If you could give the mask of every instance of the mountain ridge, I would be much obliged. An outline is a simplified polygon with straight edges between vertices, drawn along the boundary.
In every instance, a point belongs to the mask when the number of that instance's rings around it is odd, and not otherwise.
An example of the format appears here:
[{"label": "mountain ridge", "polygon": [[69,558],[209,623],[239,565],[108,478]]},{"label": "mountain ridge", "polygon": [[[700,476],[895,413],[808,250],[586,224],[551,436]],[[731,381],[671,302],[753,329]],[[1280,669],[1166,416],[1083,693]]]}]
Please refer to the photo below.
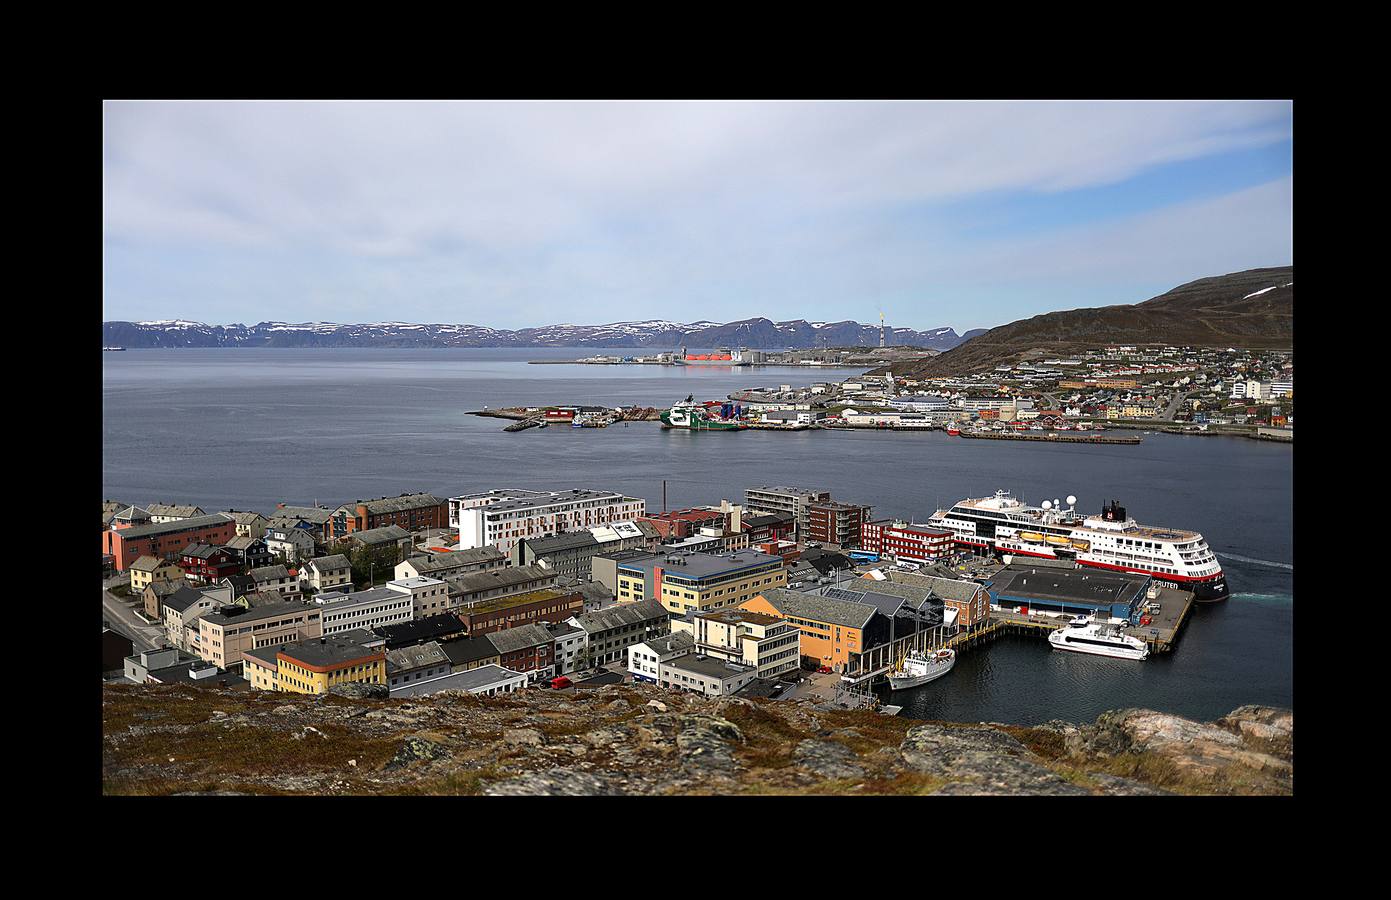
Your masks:
[{"label": "mountain ridge", "polygon": [[1196,279],[1143,302],[1049,312],[993,328],[933,358],[893,368],[894,374],[918,377],[957,375],[991,369],[1000,364],[1014,363],[1113,344],[1167,344],[1206,347],[1238,346],[1247,349],[1285,349],[1293,346],[1293,265],[1255,269]]},{"label": "mountain ridge", "polygon": [[[594,325],[560,324],[513,330],[468,324],[386,322],[357,324],[261,322],[254,324],[211,325],[189,320],[103,321],[103,345],[135,348],[220,347],[621,347],[673,349],[680,346],[736,346],[754,349],[811,349],[841,346],[879,346],[879,327],[850,321],[830,323],[800,319],[775,322],[762,316],[728,323],[652,320]],[[886,343],[896,346],[916,346],[947,351],[984,330],[978,329],[959,335],[953,328],[946,327],[921,331],[905,328],[886,328]]]}]

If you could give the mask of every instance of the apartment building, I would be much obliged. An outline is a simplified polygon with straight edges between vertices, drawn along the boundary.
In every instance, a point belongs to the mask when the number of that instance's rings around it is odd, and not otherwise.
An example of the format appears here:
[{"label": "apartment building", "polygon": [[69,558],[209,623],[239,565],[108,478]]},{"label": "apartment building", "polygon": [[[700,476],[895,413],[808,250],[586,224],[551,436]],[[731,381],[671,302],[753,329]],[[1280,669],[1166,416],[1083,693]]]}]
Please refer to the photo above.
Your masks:
[{"label": "apartment building", "polygon": [[770,590],[740,605],[740,609],[781,618],[798,629],[800,656],[819,666],[828,666],[838,671],[843,670],[851,660],[852,655],[857,656],[865,650],[870,636],[866,634],[877,613],[877,608],[872,604],[828,597],[788,590]]},{"label": "apartment building", "polygon": [[349,683],[386,684],[386,652],[380,645],[380,640],[367,631],[354,631],[328,637],[321,637],[256,648],[245,652],[243,671],[253,687],[295,693],[319,695],[327,693],[334,685]]},{"label": "apartment building", "polygon": [[781,558],[749,549],[726,554],[691,553],[649,554],[616,562],[616,594],[619,602],[656,599],[670,612],[679,615],[695,611],[735,606],[765,590],[786,585],[786,575]]},{"label": "apartment building", "polygon": [[269,520],[265,515],[250,511],[228,510],[223,513],[234,521],[236,529],[236,536],[243,537],[260,538],[264,536]]},{"label": "apartment building", "polygon": [[566,620],[570,624],[576,625],[586,632],[585,657],[587,666],[598,666],[625,659],[627,648],[633,645],[670,632],[670,612],[658,601],[650,600],[636,603],[620,604],[606,609],[587,612]]},{"label": "apartment building", "polygon": [[367,500],[360,500],[340,506],[333,511],[329,520],[329,537],[333,539],[342,538],[353,532],[362,531],[393,525],[412,531],[428,528],[444,528],[448,515],[448,503],[426,492]]},{"label": "apartment building", "polygon": [[861,548],[865,551],[893,557],[898,560],[923,564],[937,561],[949,557],[955,553],[955,545],[951,533],[928,526],[908,523],[901,520],[882,520],[875,522],[866,522],[862,529]]},{"label": "apartment building", "polygon": [[423,644],[386,650],[386,670],[389,689],[394,696],[398,688],[417,682],[431,680],[450,674],[452,670],[451,662],[438,642],[433,641]]},{"label": "apartment building", "polygon": [[862,526],[868,520],[871,507],[828,500],[812,502],[808,507],[808,528],[805,539],[839,548],[855,548],[861,546]]},{"label": "apartment building", "polygon": [[181,521],[207,515],[202,509],[193,505],[183,505],[155,503],[145,507],[151,523],[167,523]]},{"label": "apartment building", "polygon": [[745,489],[745,513],[750,516],[782,513],[792,515],[794,522],[794,540],[804,540],[809,523],[809,507],[812,502],[830,501],[830,491],[784,486],[763,486]]},{"label": "apartment building", "polygon": [[385,588],[409,595],[412,601],[413,617],[419,619],[444,613],[455,608],[458,604],[451,596],[450,585],[442,579],[424,576],[399,578],[386,583]]},{"label": "apartment building", "polygon": [[291,600],[298,600],[301,595],[300,581],[298,573],[292,575],[285,565],[278,564],[254,569],[247,573],[252,580],[254,591],[274,591]]},{"label": "apartment building", "polygon": [[142,556],[129,567],[131,593],[143,593],[145,589],[155,582],[175,582],[184,579],[184,572],[175,562],[151,556]]},{"label": "apartment building", "polygon": [[300,567],[299,576],[301,583],[320,592],[345,586],[351,587],[351,566],[347,557],[341,553],[309,560]]},{"label": "apartment building", "polygon": [[458,528],[460,549],[491,545],[508,554],[516,542],[526,538],[540,537],[612,522],[633,520],[645,515],[645,500],[611,492],[578,489],[562,492],[510,489],[491,491],[449,498],[449,526]]},{"label": "apartment building", "polygon": [[223,607],[217,612],[204,615],[198,621],[199,636],[198,653],[204,659],[224,669],[240,663],[244,652],[272,645],[320,637],[322,633],[322,610],[309,604],[286,601],[250,609],[234,606]]},{"label": "apartment building", "polygon": [[458,618],[470,635],[491,633],[528,624],[548,622],[553,623],[563,622],[585,610],[583,596],[579,592],[556,589],[543,589],[479,602],[455,611]]},{"label": "apartment building", "polygon": [[800,663],[800,642],[798,629],[777,616],[740,609],[723,609],[672,619],[672,634],[687,633],[692,636],[696,653],[754,668],[759,678],[774,678],[783,673],[798,670]]},{"label": "apartment building", "polygon": [[453,587],[451,592],[457,605],[465,608],[484,602],[554,586],[558,577],[555,571],[539,565],[528,565],[478,572],[452,577],[447,580]]},{"label": "apartment building", "polygon": [[508,565],[508,556],[493,546],[482,546],[463,550],[413,556],[396,565],[394,573],[397,579],[425,576],[441,579],[504,568]]},{"label": "apartment building", "polygon": [[411,594],[386,587],[354,592],[326,592],[313,597],[312,603],[322,611],[321,635],[329,636],[362,629],[372,629],[408,622],[414,618]]},{"label": "apartment building", "polygon": [[629,670],[635,680],[647,681],[668,688],[690,691],[712,697],[727,696],[738,691],[759,677],[758,671],[753,667],[698,653],[687,634],[674,633],[668,637],[655,639],[629,648]]},{"label": "apartment building", "polygon": [[191,544],[202,543],[220,547],[235,536],[235,522],[220,514],[164,522],[118,527],[118,522],[113,519],[112,528],[102,532],[102,554],[112,556],[112,564],[117,572],[124,572],[141,557],[173,558]]}]

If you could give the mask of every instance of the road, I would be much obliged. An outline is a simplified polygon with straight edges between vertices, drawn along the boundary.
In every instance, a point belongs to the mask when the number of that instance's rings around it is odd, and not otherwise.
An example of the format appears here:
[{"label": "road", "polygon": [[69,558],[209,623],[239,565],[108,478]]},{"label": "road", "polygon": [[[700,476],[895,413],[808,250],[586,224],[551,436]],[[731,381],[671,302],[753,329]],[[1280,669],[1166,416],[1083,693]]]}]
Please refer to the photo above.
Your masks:
[{"label": "road", "polygon": [[163,629],[147,625],[134,614],[129,604],[111,594],[108,588],[121,583],[129,583],[126,575],[103,580],[102,589],[102,601],[103,619],[111,629],[132,640],[135,652],[155,649],[165,645],[165,633]]},{"label": "road", "polygon": [[1174,398],[1161,416],[1155,417],[1161,420],[1168,421],[1173,421],[1175,415],[1180,406],[1197,391],[1193,390],[1182,394],[1175,394]]}]

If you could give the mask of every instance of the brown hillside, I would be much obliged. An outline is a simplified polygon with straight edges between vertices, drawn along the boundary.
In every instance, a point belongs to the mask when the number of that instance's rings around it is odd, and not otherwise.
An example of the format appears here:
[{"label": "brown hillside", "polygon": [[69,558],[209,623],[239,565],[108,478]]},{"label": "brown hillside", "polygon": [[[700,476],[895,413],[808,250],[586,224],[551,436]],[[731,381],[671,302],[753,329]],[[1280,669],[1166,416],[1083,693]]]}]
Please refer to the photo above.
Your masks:
[{"label": "brown hillside", "polygon": [[[1142,303],[1052,312],[997,327],[939,356],[919,362],[907,371],[895,366],[895,374],[939,376],[986,370],[998,365],[1068,353],[1109,344],[1166,344],[1200,346],[1233,346],[1252,349],[1276,349],[1292,347],[1293,325],[1293,266],[1249,270],[1190,282]],[[1256,296],[1248,295],[1274,287]]]}]

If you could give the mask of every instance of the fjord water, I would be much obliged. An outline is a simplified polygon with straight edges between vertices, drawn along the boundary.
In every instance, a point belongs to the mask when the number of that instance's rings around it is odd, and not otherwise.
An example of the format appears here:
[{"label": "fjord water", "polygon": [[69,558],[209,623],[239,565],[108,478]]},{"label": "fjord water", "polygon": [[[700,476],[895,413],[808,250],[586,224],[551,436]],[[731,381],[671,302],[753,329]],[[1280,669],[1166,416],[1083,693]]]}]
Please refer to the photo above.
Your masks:
[{"label": "fjord water", "polygon": [[1006,487],[1029,503],[1076,494],[1079,509],[1091,512],[1115,497],[1142,523],[1199,529],[1213,546],[1229,578],[1230,601],[1196,609],[1174,652],[1140,663],[1055,652],[1042,639],[1006,638],[964,652],[949,677],[891,698],[914,718],[1032,724],[1053,719],[1088,721],[1106,709],[1137,705],[1209,720],[1247,702],[1292,706],[1293,530],[1292,446],[1234,438],[1148,435],[1136,446],[1058,445],[967,440],[931,433],[799,432],[690,433],[641,422],[601,429],[548,428],[505,434],[502,420],[466,415],[485,406],[573,404],[665,406],[692,393],[699,399],[719,399],[737,388],[841,380],[859,369],[527,365],[527,360],[635,352],[566,348],[437,350],[275,349],[150,350],[103,354],[103,497],[130,503],[187,502],[206,508],[269,511],[278,503],[336,505],[347,500],[421,490],[444,496],[496,487],[605,488],[646,498],[650,509],[660,509],[664,479],[669,507],[742,500],[746,486],[793,483],[829,489],[835,498],[874,505],[874,514],[924,520],[939,506]]}]

